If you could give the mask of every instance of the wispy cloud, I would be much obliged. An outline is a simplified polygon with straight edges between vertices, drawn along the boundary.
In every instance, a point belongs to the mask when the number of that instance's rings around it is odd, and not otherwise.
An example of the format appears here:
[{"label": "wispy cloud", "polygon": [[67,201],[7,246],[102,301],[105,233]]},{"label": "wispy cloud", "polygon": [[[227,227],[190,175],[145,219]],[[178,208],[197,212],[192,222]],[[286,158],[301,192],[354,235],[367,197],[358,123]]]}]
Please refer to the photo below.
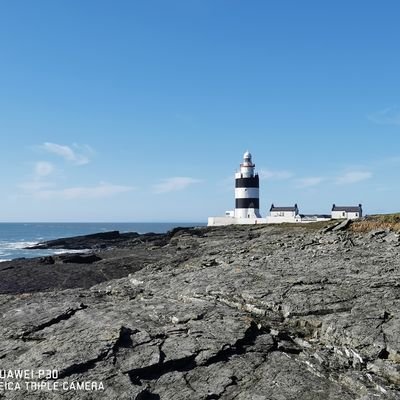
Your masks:
[{"label": "wispy cloud", "polygon": [[34,168],[35,176],[35,178],[39,179],[45,177],[49,175],[54,171],[54,167],[52,163],[44,161],[37,161]]},{"label": "wispy cloud", "polygon": [[46,151],[52,154],[56,155],[73,164],[78,165],[82,165],[90,163],[89,155],[94,151],[88,146],[80,146],[76,144],[73,145],[74,149],[72,147],[49,142],[44,142],[40,147]]},{"label": "wispy cloud", "polygon": [[172,177],[163,180],[159,183],[153,186],[153,191],[158,194],[170,192],[183,190],[190,186],[190,185],[195,184],[201,182],[201,180],[189,177]]},{"label": "wispy cloud", "polygon": [[37,197],[44,199],[49,199],[56,198],[69,200],[78,199],[94,199],[111,197],[123,193],[128,192],[134,189],[133,187],[120,185],[116,185],[104,183],[102,183],[95,186],[85,186],[73,187],[61,189],[52,189],[40,188],[32,193]]},{"label": "wispy cloud", "polygon": [[259,175],[262,180],[286,180],[291,178],[295,175],[291,172],[286,170],[276,170],[262,169],[259,171]]},{"label": "wispy cloud", "polygon": [[[30,180],[16,186],[24,192],[24,196],[43,199],[62,199],[66,200],[77,199],[96,199],[110,197],[136,189],[134,187],[125,185],[117,185],[103,182],[93,185],[82,186],[62,187],[56,181],[52,175],[56,169],[52,163],[47,161],[37,161],[34,165],[34,167],[30,176]],[[71,146],[62,145],[54,143],[46,142],[39,147],[47,152],[58,156],[70,163],[76,165],[81,165],[89,163],[89,155],[95,152],[88,146],[81,146],[75,143]]]},{"label": "wispy cloud", "polygon": [[296,182],[296,186],[299,188],[308,188],[316,186],[320,184],[327,179],[323,177],[304,177],[306,178],[297,179]]},{"label": "wispy cloud", "polygon": [[398,106],[392,106],[379,111],[368,115],[368,119],[378,124],[385,124],[400,125],[400,107]]},{"label": "wispy cloud", "polygon": [[371,178],[373,174],[369,171],[351,171],[339,176],[336,180],[336,184],[343,185],[356,183],[367,180]]},{"label": "wispy cloud", "polygon": [[31,175],[30,180],[22,183],[16,186],[24,191],[29,192],[36,192],[48,187],[55,186],[51,183],[46,181],[49,177],[54,171],[54,167],[53,164],[45,161],[39,161],[34,164],[33,172]]}]

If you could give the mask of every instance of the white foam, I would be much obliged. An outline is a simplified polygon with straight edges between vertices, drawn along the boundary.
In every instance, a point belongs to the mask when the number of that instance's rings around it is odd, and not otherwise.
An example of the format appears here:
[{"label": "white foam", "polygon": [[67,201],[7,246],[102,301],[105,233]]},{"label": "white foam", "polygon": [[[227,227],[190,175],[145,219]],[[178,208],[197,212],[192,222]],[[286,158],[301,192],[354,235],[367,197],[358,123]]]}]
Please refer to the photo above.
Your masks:
[{"label": "white foam", "polygon": [[57,255],[68,253],[86,253],[91,251],[90,249],[74,250],[65,249],[62,249],[54,251],[54,254]]},{"label": "white foam", "polygon": [[19,250],[24,249],[24,248],[33,246],[37,244],[37,242],[27,241],[20,241],[16,242],[4,242],[0,244],[1,249],[6,250]]},{"label": "white foam", "polygon": [[11,261],[11,259],[0,259],[0,263],[3,262]]}]

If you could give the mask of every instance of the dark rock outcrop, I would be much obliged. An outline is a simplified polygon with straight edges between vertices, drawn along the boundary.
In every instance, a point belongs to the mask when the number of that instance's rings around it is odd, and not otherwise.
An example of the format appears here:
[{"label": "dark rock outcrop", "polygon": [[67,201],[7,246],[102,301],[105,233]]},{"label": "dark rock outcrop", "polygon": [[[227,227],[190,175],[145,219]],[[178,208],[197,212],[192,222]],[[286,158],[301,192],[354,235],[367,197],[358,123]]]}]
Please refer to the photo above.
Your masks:
[{"label": "dark rock outcrop", "polygon": [[[180,230],[148,241],[138,237],[119,244],[118,249],[100,251],[99,255],[102,259],[91,264],[79,264],[74,272],[79,276],[79,268],[88,268],[92,273],[105,266],[129,265],[133,270],[127,276],[105,280],[99,284],[55,291],[39,289],[0,296],[1,327],[0,357],[2,369],[57,369],[59,377],[47,383],[84,381],[104,383],[104,392],[61,391],[63,399],[192,399],[260,400],[275,399],[335,399],[339,400],[400,399],[400,316],[400,247],[397,233],[387,232],[377,235],[315,229],[310,227],[285,226],[232,227],[192,230]],[[60,391],[32,392],[23,390],[2,392],[5,399],[59,399]],[[62,264],[56,256],[54,265],[41,265],[46,275],[51,267],[69,270],[75,264]],[[4,277],[14,273],[15,268],[0,270]],[[21,276],[29,273],[29,267],[20,271]],[[41,279],[41,272],[36,268],[36,278]]]},{"label": "dark rock outcrop", "polygon": [[121,241],[125,241],[128,237],[133,239],[141,235],[133,233],[121,235],[119,231],[110,231],[108,232],[103,232],[94,234],[79,236],[68,238],[63,238],[52,240],[29,247],[31,249],[55,249],[59,248],[66,249],[87,249],[101,246],[103,243],[107,246],[118,243]]},{"label": "dark rock outcrop", "polygon": [[102,258],[95,254],[84,255],[78,254],[71,254],[73,255],[68,255],[62,256],[60,257],[63,263],[87,264],[91,264],[93,263],[102,260],[100,259]]},{"label": "dark rock outcrop", "polygon": [[[96,250],[113,247],[114,248],[126,248],[128,244],[136,245],[135,244],[151,243],[157,246],[167,245],[171,236],[178,236],[190,230],[193,234],[198,234],[197,230],[193,230],[192,228],[176,228],[166,234],[149,233],[143,234],[139,234],[135,232],[129,233],[121,233],[118,231],[103,232],[99,233],[47,241],[30,247],[27,249],[58,249],[81,250],[91,249]],[[200,228],[198,232],[202,232]]]}]

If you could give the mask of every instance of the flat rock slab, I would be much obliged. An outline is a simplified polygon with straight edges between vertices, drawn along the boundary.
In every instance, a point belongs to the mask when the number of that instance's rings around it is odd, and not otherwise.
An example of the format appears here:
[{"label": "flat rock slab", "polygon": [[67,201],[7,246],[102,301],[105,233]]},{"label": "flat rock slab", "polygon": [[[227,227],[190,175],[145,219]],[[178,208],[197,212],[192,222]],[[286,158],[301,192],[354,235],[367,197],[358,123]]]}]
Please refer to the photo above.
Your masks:
[{"label": "flat rock slab", "polygon": [[[239,400],[334,399],[400,399],[400,316],[400,249],[396,240],[383,241],[380,237],[342,231],[324,233],[311,227],[261,227],[232,227],[197,230],[179,230],[155,242],[128,242],[117,250],[105,250],[98,254],[103,259],[87,266],[93,268],[99,265],[117,266],[124,263],[132,268],[142,260],[147,260],[125,276],[82,287],[57,290],[38,290],[0,295],[1,325],[0,357],[2,369],[54,369],[58,371],[58,379],[46,382],[103,382],[104,390],[94,392],[62,391],[62,399],[235,399]],[[60,399],[60,392],[20,390],[0,392],[7,399]],[[56,259],[54,264],[41,267],[67,269],[75,264],[64,264]],[[20,271],[21,276],[29,271],[27,267]],[[41,277],[39,267],[34,271]]]}]

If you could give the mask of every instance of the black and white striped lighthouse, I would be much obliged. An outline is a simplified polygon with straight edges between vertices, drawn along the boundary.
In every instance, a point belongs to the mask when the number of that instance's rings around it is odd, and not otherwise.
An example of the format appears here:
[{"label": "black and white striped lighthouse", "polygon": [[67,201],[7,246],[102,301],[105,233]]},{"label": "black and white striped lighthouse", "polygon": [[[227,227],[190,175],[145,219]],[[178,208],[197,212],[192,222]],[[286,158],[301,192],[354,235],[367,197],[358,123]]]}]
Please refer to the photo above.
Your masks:
[{"label": "black and white striped lighthouse", "polygon": [[255,165],[252,161],[252,156],[250,152],[246,151],[243,157],[243,163],[240,164],[240,171],[235,174],[235,218],[261,218],[259,211],[259,176],[255,172]]}]

